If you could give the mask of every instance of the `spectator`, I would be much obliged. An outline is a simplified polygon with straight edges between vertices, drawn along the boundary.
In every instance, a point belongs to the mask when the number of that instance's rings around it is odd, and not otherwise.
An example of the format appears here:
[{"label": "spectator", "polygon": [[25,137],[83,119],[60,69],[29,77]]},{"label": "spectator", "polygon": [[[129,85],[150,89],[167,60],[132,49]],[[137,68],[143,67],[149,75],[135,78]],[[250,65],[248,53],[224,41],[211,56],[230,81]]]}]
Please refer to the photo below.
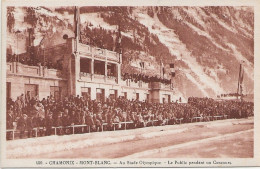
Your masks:
[{"label": "spectator", "polygon": [[29,139],[32,135],[33,131],[33,121],[32,117],[28,116],[27,119],[26,123],[27,121],[27,130],[28,132],[27,135]]},{"label": "spectator", "polygon": [[[104,124],[104,130],[110,130],[128,128],[146,127],[154,125],[171,125],[179,123],[190,123],[195,116],[200,121],[208,121],[213,120],[213,116],[233,118],[246,118],[254,115],[254,103],[243,101],[216,101],[210,98],[201,98],[191,97],[188,99],[188,103],[166,103],[162,104],[158,103],[154,103],[142,102],[135,100],[130,101],[122,97],[115,99],[107,99],[103,102],[99,102],[88,98],[68,96],[60,100],[56,100],[51,96],[41,100],[41,101],[36,97],[30,98],[27,94],[24,100],[21,94],[14,103],[10,98],[7,102],[7,129],[12,129],[14,125],[17,121],[20,132],[20,137],[22,138],[25,130],[28,130],[28,137],[31,137],[33,132],[32,128],[38,128],[39,136],[48,135],[52,135],[52,127],[57,127],[56,131],[58,135],[69,134],[73,133],[71,125],[88,125],[85,127],[75,127],[74,133],[101,131]],[[10,132],[7,132],[7,139],[10,139]],[[125,121],[133,123],[126,125],[124,123]],[[44,129],[46,129],[45,135],[44,133]]]},{"label": "spectator", "polygon": [[[13,116],[13,112],[10,110],[8,110],[6,121],[6,129],[8,129],[6,130],[13,129],[13,123],[14,119]],[[6,135],[7,140],[9,140],[11,136],[11,133],[13,132],[9,131],[7,133],[7,137]]]},{"label": "spectator", "polygon": [[22,138],[23,138],[25,130],[26,130],[27,124],[26,125],[27,116],[28,115],[25,114],[21,115],[21,116],[18,121],[18,124],[17,124],[19,131],[20,129],[20,133],[19,137]]},{"label": "spectator", "polygon": [[52,131],[53,123],[52,113],[48,113],[46,118],[45,125],[46,131],[45,135],[48,136],[50,136]]}]

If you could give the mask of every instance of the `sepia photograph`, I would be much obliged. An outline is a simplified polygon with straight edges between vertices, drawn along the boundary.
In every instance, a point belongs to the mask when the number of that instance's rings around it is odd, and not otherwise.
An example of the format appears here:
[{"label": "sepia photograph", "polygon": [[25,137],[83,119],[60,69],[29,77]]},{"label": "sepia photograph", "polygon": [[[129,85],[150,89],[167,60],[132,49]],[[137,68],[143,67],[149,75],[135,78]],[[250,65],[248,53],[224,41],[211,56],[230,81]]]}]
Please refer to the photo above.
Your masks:
[{"label": "sepia photograph", "polygon": [[[29,161],[28,166],[48,167],[63,166],[98,167],[144,167],[215,166],[231,166],[235,162],[226,159],[254,160],[256,156],[255,134],[256,130],[255,105],[255,57],[256,8],[251,5],[181,5],[175,6],[173,2],[169,5],[115,5],[61,4],[29,4],[15,5],[6,1],[2,11],[2,43],[1,70],[5,73],[2,79],[1,123],[1,145],[4,150],[1,155],[1,160],[15,160]],[[199,161],[190,159],[204,159]],[[5,164],[12,167],[12,163]]]}]

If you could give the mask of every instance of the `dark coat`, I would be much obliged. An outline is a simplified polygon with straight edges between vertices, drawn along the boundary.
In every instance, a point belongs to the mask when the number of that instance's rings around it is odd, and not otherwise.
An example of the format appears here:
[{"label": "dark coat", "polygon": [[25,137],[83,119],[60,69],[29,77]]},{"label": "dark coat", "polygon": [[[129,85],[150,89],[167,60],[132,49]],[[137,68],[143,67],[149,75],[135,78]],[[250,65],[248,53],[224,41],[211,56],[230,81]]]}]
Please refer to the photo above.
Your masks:
[{"label": "dark coat", "polygon": [[26,120],[22,117],[20,117],[18,121],[18,122],[17,126],[19,130],[24,131],[25,131],[27,125]]},{"label": "dark coat", "polygon": [[62,126],[70,126],[71,124],[71,120],[70,120],[69,116],[63,116],[62,119]]},{"label": "dark coat", "polygon": [[33,119],[30,117],[28,117],[27,120],[27,130],[32,130],[33,128]]},{"label": "dark coat", "polygon": [[7,114],[7,119],[6,128],[9,129],[13,129],[13,118],[11,114]]},{"label": "dark coat", "polygon": [[51,129],[53,126],[53,119],[49,117],[47,117],[45,121],[45,126],[47,129]]},{"label": "dark coat", "polygon": [[86,123],[89,127],[90,126],[94,125],[94,121],[93,116],[92,116],[89,114],[87,114],[86,117]]},{"label": "dark coat", "polygon": [[58,116],[55,122],[55,126],[57,127],[62,126],[62,120],[60,116]]}]

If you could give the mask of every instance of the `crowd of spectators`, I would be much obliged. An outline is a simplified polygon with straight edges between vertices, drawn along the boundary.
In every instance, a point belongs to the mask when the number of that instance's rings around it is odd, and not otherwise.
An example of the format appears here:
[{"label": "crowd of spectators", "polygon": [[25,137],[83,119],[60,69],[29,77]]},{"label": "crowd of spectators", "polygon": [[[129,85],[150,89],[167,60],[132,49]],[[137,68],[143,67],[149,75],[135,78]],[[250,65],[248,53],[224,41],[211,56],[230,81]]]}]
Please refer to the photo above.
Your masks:
[{"label": "crowd of spectators", "polygon": [[201,98],[191,97],[189,98],[188,99],[188,104],[193,105],[191,106],[197,107],[204,116],[217,115],[221,115],[224,113],[230,117],[231,118],[244,118],[249,116],[253,116],[254,110],[254,103],[252,102],[232,100],[216,101],[214,99],[210,98]]},{"label": "crowd of spectators", "polygon": [[24,55],[19,56],[14,54],[13,55],[9,54],[7,56],[7,62],[17,62],[21,63],[25,65],[34,66],[40,66],[38,65],[44,66],[49,69],[53,69],[62,70],[62,61],[61,59],[54,63],[48,60],[44,61],[41,60],[37,57],[32,57],[34,58],[24,56]]},{"label": "crowd of spectators", "polygon": [[130,79],[133,83],[133,80],[136,84],[138,81],[142,81],[146,83],[153,82],[160,82],[164,84],[169,84],[167,85],[171,84],[171,80],[169,79],[159,77],[155,76],[151,76],[151,77],[147,75],[134,73],[133,74],[125,73],[122,75],[122,79],[125,80]]},{"label": "crowd of spectators", "polygon": [[224,94],[218,95],[218,98],[223,97],[237,97],[241,95],[237,93],[227,93],[229,94]]},{"label": "crowd of spectators", "polygon": [[[105,131],[146,127],[154,125],[158,126],[192,122],[191,119],[194,117],[199,117],[201,121],[210,121],[212,116],[222,116],[227,115],[228,118],[245,118],[249,116],[253,116],[254,106],[253,102],[237,101],[215,101],[214,99],[206,98],[196,98],[192,97],[188,99],[188,103],[179,103],[175,102],[169,103],[154,103],[142,102],[135,100],[128,100],[122,97],[116,98],[118,99],[108,98],[102,102],[96,100],[92,100],[88,97],[70,96],[60,100],[55,100],[53,96],[45,98],[40,101],[37,96],[32,98],[23,94],[14,101],[11,99],[7,99],[7,131],[7,139],[11,139],[12,128],[18,130],[20,138],[25,137],[25,130],[28,137],[35,137],[37,131],[37,136],[46,136],[54,134],[53,127],[59,127],[56,134],[61,135],[68,134],[72,134],[72,130],[71,125],[86,125],[82,127],[77,127],[73,133],[83,133],[100,131],[104,129]],[[122,122],[132,122],[128,124],[126,124]],[[32,130],[36,128],[39,130]]]}]

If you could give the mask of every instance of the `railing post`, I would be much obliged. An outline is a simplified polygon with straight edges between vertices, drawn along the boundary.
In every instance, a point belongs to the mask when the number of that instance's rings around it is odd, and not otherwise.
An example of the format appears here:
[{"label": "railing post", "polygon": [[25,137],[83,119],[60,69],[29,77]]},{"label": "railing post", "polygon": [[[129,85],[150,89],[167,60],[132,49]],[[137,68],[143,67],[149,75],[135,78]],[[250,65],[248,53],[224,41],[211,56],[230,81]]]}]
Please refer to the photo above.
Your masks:
[{"label": "railing post", "polygon": [[38,134],[38,129],[36,127],[36,138]]},{"label": "railing post", "polygon": [[14,139],[14,131],[13,129],[12,133],[13,141]]},{"label": "railing post", "polygon": [[73,128],[73,135],[74,133],[74,125],[72,126]]}]

